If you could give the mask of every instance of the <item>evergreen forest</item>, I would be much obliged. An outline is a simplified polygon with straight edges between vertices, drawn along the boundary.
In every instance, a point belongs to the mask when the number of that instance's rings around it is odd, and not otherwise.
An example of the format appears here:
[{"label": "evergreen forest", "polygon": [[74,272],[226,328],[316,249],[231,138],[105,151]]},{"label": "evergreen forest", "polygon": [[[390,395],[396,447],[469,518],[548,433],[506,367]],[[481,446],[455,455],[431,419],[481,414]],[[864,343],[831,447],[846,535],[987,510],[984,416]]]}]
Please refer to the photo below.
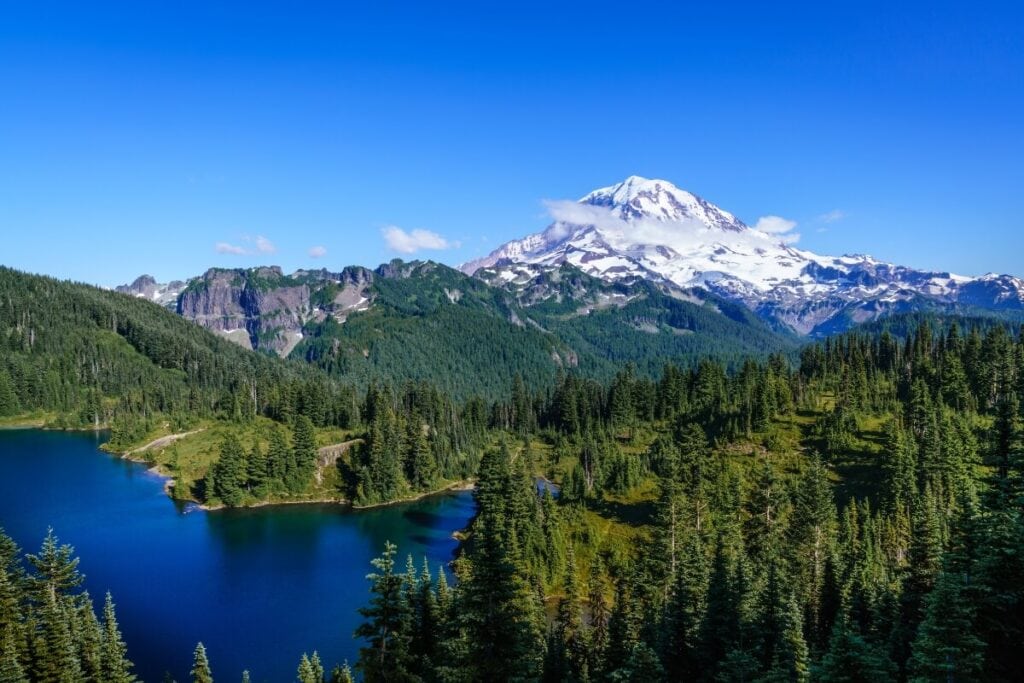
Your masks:
[{"label": "evergreen forest", "polygon": [[[181,422],[216,417],[223,425],[218,451],[197,485],[210,500],[243,505],[256,491],[301,492],[320,476],[352,501],[385,502],[460,480],[473,480],[478,510],[452,566],[455,582],[388,543],[370,569],[371,597],[355,636],[364,644],[357,662],[325,665],[316,653],[296,655],[298,681],[1018,681],[1024,640],[1024,336],[1003,324],[923,318],[837,336],[805,347],[797,359],[779,354],[733,366],[708,358],[692,366],[666,365],[655,378],[626,363],[610,381],[564,371],[548,386],[532,386],[517,374],[506,397],[456,399],[424,382],[350,389],[300,366],[233,349],[184,322],[182,330],[150,305],[91,289],[42,280],[20,320],[9,320],[0,383],[0,403],[6,413],[77,405],[84,425],[101,409],[113,429],[120,419],[180,415]],[[25,555],[5,536],[0,547],[0,681],[133,681],[111,596],[98,614],[82,588],[73,551],[50,534],[38,553]],[[316,450],[329,429],[350,437],[350,448],[325,468]],[[200,643],[191,680],[211,681],[213,670]],[[47,333],[70,319],[91,334]],[[46,299],[58,301],[69,313],[48,317]]]}]

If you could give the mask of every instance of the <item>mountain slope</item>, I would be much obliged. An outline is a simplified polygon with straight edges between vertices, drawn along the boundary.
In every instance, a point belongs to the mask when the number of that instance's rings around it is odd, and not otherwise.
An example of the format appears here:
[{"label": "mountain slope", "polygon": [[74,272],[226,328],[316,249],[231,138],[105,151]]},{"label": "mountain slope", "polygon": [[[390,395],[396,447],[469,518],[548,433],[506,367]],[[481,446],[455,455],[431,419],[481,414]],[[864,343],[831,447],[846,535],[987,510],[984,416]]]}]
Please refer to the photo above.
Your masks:
[{"label": "mountain slope", "polygon": [[366,294],[372,305],[340,322],[332,318],[304,327],[304,338],[292,354],[346,378],[361,382],[425,380],[458,395],[505,396],[518,373],[532,386],[547,386],[559,372],[576,368],[590,377],[611,378],[623,362],[633,362],[644,375],[655,376],[668,361],[687,365],[711,354],[729,360],[795,349],[795,339],[776,333],[747,311],[724,302],[678,299],[647,283],[611,285],[568,265],[522,285],[517,291],[496,287],[446,266],[430,262],[401,263],[397,261],[378,268]]},{"label": "mountain slope", "polygon": [[[611,378],[622,362],[633,362],[644,375],[655,376],[668,361],[686,366],[711,355],[733,363],[739,359],[794,350],[796,339],[771,328],[746,309],[702,291],[689,293],[643,281],[611,283],[588,275],[571,265],[525,272],[515,281],[468,276],[454,268],[431,262],[404,262],[396,260],[372,270],[352,266],[339,272],[302,270],[287,276],[278,268],[212,269],[186,283],[176,301],[177,313],[244,347],[306,361],[361,387],[376,382],[426,381],[457,396],[497,398],[507,394],[517,373],[531,386],[548,386],[560,372],[578,369],[590,377]],[[148,292],[161,287],[145,280],[135,295],[152,300]]]},{"label": "mountain slope", "polygon": [[744,305],[765,319],[785,325],[801,334],[819,336],[894,312],[932,308],[951,311],[967,308],[998,313],[1024,311],[1024,281],[1014,277],[993,275],[971,278],[944,272],[928,272],[881,262],[869,256],[822,256],[791,246],[785,234],[751,228],[726,211],[663,180],[649,180],[633,176],[618,184],[594,191],[574,203],[552,203],[554,221],[544,232],[505,244],[483,258],[465,264],[460,268],[469,275],[487,269],[490,282],[515,281],[524,266],[551,268],[567,262],[606,280],[631,282],[641,279],[685,289],[699,287]]},{"label": "mountain slope", "polygon": [[197,418],[281,413],[280,401],[286,390],[304,396],[329,397],[334,390],[331,382],[306,365],[250,353],[187,321],[159,305],[95,287],[26,274],[0,266],[0,395],[0,415],[39,411],[57,416],[59,426],[115,426],[114,441],[130,442],[149,431],[157,419],[186,423]]}]

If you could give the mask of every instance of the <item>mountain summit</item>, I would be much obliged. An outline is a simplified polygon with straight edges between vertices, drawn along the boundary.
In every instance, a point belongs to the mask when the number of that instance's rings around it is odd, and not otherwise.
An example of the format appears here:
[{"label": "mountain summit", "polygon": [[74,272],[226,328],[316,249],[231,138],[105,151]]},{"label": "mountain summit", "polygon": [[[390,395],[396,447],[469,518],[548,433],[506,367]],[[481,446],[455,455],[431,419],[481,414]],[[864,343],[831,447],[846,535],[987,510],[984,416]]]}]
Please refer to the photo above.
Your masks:
[{"label": "mountain summit", "polygon": [[729,213],[693,194],[663,180],[651,180],[636,176],[631,176],[618,184],[596,190],[582,198],[578,203],[607,208],[612,216],[626,220],[656,220],[666,222],[683,222],[695,220],[710,228],[736,232],[741,232],[748,227]]},{"label": "mountain summit", "polygon": [[589,274],[611,281],[649,280],[680,291],[698,287],[742,303],[765,318],[804,334],[827,334],[888,313],[925,309],[956,310],[1024,311],[1024,282],[1015,277],[989,275],[973,279],[946,272],[928,272],[882,262],[864,255],[823,256],[793,247],[784,220],[750,227],[725,210],[666,181],[631,176],[620,183],[591,192],[576,202],[548,202],[554,222],[544,231],[503,245],[487,256],[460,266],[468,274],[477,274],[491,282],[520,282],[568,262]]}]

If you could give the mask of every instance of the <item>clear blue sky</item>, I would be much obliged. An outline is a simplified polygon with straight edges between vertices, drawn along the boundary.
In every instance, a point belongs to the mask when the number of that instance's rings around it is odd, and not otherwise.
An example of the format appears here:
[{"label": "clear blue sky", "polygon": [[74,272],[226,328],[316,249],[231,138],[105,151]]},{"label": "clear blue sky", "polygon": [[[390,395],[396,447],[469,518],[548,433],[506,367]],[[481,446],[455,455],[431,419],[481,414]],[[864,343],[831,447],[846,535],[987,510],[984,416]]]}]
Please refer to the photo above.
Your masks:
[{"label": "clear blue sky", "polygon": [[[210,266],[274,263],[293,268],[379,263],[397,255],[384,238],[387,226],[437,233],[395,243],[449,246],[414,254],[455,264],[547,225],[542,199],[574,198],[632,174],[669,179],[752,222],[767,214],[798,221],[802,247],[825,253],[863,252],[908,265],[974,274],[995,271],[1024,275],[1021,199],[1024,194],[1024,14],[1010,5],[954,3],[609,3],[464,3],[52,3],[4,3],[0,26],[0,264],[112,286],[147,271],[161,280],[195,274]],[[316,245],[327,251],[317,260],[307,252]]]}]

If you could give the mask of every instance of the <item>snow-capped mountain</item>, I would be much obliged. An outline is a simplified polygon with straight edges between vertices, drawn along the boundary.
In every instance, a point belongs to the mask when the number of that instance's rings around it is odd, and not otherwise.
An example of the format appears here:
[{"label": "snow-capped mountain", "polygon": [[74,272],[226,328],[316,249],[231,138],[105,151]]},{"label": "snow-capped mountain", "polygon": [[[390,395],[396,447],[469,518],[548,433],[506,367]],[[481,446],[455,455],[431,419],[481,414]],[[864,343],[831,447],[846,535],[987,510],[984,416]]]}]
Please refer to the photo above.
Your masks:
[{"label": "snow-capped mountain", "polygon": [[173,309],[175,308],[178,296],[186,288],[187,282],[177,280],[164,284],[157,283],[151,275],[142,275],[130,284],[116,286],[115,291],[147,299],[166,307]]},{"label": "snow-capped mountain", "polygon": [[781,322],[802,334],[829,333],[888,313],[925,308],[958,309],[1024,310],[1024,281],[1003,274],[971,278],[944,272],[927,272],[885,263],[864,255],[823,256],[791,246],[784,221],[766,222],[762,229],[751,227],[715,205],[664,180],[649,180],[632,175],[621,183],[592,192],[576,202],[555,202],[548,205],[555,220],[545,231],[503,245],[484,258],[464,264],[461,269],[493,283],[520,287],[538,274],[566,262],[607,280],[628,281],[642,278],[682,290],[699,287],[740,302],[770,320]]}]

